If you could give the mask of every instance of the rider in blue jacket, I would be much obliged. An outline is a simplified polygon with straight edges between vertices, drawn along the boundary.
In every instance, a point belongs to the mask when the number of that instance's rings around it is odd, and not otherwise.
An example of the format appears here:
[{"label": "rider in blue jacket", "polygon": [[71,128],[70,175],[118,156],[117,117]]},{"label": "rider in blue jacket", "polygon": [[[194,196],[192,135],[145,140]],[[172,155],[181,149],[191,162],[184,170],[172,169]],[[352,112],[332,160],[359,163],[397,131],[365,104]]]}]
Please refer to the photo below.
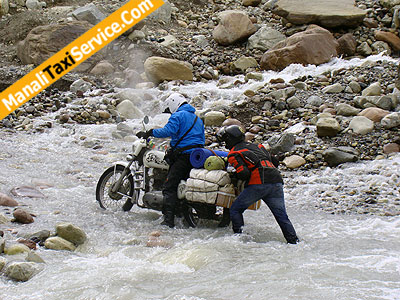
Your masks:
[{"label": "rider in blue jacket", "polygon": [[190,154],[194,148],[204,147],[205,140],[204,125],[200,118],[196,117],[195,112],[195,108],[188,103],[186,98],[177,93],[173,93],[164,102],[164,113],[172,113],[166,125],[162,128],[156,129],[152,129],[146,132],[138,132],[136,136],[146,138],[150,136],[161,138],[171,137],[170,146],[174,149],[174,158],[169,161],[170,165],[167,178],[163,190],[163,210],[164,220],[161,224],[174,228],[174,217],[178,200],[177,197],[177,188],[181,180],[186,180],[189,176],[192,166],[190,162]]}]

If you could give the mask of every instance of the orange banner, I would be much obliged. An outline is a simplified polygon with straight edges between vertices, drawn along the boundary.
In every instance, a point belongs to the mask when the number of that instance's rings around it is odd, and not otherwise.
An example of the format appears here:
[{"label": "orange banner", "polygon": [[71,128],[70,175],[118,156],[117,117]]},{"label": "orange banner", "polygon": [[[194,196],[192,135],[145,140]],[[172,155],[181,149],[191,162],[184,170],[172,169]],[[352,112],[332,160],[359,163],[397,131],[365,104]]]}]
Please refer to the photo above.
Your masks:
[{"label": "orange banner", "polygon": [[103,20],[74,41],[44,62],[4,91],[0,93],[0,121],[4,118],[63,76],[72,70],[80,64],[140,21],[145,18],[164,4],[163,0],[132,0]]}]

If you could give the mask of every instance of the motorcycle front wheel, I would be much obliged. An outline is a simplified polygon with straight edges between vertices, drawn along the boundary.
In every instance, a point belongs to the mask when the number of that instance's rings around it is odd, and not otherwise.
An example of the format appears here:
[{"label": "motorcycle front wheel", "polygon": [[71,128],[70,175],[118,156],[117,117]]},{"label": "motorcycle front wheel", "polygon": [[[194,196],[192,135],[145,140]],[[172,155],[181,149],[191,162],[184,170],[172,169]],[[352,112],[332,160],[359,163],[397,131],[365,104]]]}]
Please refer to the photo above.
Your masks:
[{"label": "motorcycle front wheel", "polygon": [[132,207],[135,201],[138,197],[139,191],[135,191],[134,187],[134,183],[131,172],[123,180],[120,187],[114,192],[111,190],[121,176],[125,167],[121,165],[117,165],[107,169],[102,175],[99,180],[96,189],[96,199],[99,203],[100,207],[104,209],[121,209],[124,211],[129,211]]}]

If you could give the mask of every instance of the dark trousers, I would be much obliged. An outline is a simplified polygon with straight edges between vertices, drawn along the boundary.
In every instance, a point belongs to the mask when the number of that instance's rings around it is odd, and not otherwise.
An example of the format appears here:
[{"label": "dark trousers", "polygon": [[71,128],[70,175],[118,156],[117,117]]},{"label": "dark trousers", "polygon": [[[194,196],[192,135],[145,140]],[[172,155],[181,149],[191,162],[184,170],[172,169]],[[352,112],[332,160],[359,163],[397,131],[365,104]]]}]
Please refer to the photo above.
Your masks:
[{"label": "dark trousers", "polygon": [[243,213],[248,207],[260,199],[262,199],[268,206],[275,218],[285,238],[289,242],[295,242],[297,238],[295,230],[287,215],[285,207],[283,185],[280,183],[269,184],[262,184],[250,185],[245,188],[233,203],[230,209],[230,215],[234,232],[240,232],[241,228],[244,224]]},{"label": "dark trousers", "polygon": [[171,213],[175,214],[178,200],[177,195],[177,188],[181,180],[186,180],[189,176],[192,166],[190,162],[190,154],[181,154],[174,163],[170,166],[167,177],[166,181],[163,188],[163,214]]}]

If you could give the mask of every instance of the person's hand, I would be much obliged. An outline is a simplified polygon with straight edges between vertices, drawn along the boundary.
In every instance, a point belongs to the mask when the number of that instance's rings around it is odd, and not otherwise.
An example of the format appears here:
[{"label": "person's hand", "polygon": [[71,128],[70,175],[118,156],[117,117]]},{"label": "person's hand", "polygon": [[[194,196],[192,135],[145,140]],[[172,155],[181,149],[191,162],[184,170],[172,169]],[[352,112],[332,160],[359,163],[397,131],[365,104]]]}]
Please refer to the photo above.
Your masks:
[{"label": "person's hand", "polygon": [[150,130],[145,132],[146,131],[141,131],[137,132],[136,136],[139,138],[143,138],[146,139],[151,136],[153,135],[153,129]]}]

